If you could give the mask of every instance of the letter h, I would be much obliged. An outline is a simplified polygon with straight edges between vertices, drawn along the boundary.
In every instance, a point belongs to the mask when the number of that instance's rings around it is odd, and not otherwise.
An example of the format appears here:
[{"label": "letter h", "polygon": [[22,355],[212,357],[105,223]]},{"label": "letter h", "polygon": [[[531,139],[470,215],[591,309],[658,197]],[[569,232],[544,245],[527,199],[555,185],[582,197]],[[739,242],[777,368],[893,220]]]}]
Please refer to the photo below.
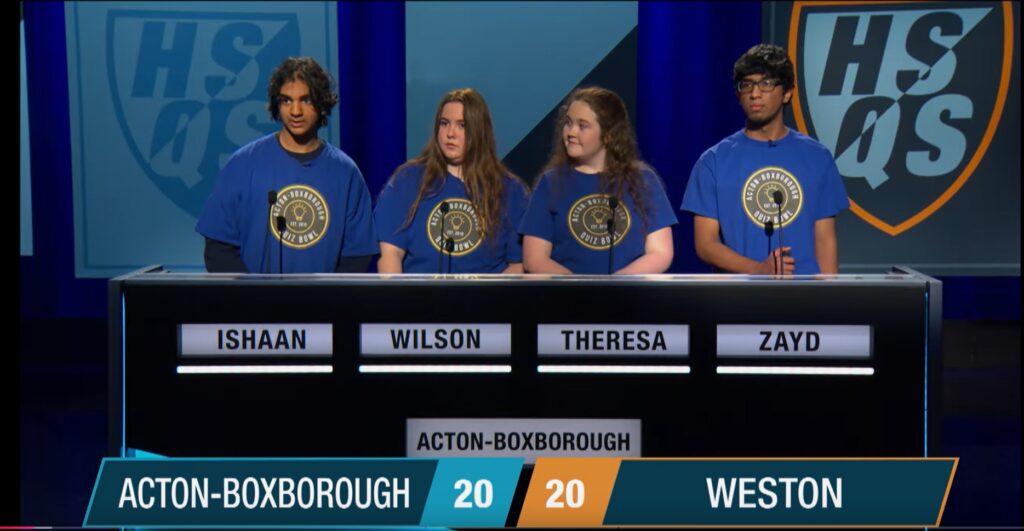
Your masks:
[{"label": "letter h", "polygon": [[197,29],[197,24],[193,22],[175,24],[173,40],[170,50],[162,47],[164,36],[166,23],[161,21],[147,21],[143,27],[137,62],[137,68],[132,89],[132,97],[153,97],[155,93],[156,75],[159,68],[167,68],[166,83],[162,97],[183,97],[186,89]]},{"label": "letter h", "polygon": [[[853,91],[857,95],[869,95],[875,93],[880,67],[885,54],[886,46],[892,22],[892,15],[869,16],[866,38],[863,44],[855,44],[855,34],[862,16],[841,16],[837,18],[822,80],[819,95],[841,95],[848,67],[855,62],[858,66]],[[814,46],[812,42],[804,46]]]}]

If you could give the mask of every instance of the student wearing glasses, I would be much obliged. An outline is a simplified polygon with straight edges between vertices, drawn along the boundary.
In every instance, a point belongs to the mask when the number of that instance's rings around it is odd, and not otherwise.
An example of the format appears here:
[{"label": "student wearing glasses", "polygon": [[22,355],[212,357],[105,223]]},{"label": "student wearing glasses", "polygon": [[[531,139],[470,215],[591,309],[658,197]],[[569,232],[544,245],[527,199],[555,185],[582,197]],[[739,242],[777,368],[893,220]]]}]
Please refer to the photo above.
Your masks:
[{"label": "student wearing glasses", "polygon": [[694,240],[698,257],[718,270],[751,274],[813,274],[838,272],[838,252],[835,224],[836,214],[850,206],[844,186],[832,155],[823,144],[785,126],[782,111],[794,95],[794,66],[781,46],[759,44],[750,49],[735,62],[733,76],[736,95],[746,116],[745,126],[703,153],[692,170],[681,207],[694,215]]}]

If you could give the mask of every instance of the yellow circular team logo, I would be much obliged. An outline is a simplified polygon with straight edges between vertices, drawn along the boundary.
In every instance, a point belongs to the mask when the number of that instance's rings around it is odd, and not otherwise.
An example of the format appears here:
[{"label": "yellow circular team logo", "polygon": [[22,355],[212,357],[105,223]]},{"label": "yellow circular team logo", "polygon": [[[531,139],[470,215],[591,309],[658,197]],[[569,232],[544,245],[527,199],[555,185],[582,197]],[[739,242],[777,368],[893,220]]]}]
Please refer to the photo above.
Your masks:
[{"label": "yellow circular team logo", "polygon": [[[286,246],[297,249],[304,249],[317,243],[326,233],[329,223],[329,209],[321,193],[307,185],[292,185],[282,189],[279,193],[277,202],[272,206],[269,222],[272,233]],[[284,216],[286,229],[283,235],[278,231],[276,220],[279,216]]]},{"label": "yellow circular team logo", "polygon": [[[463,256],[475,250],[482,241],[480,226],[474,206],[468,199],[447,199],[436,204],[428,218],[426,227],[428,238],[434,248],[440,251],[444,248],[445,241],[450,239],[453,244],[451,252],[451,256]],[[442,214],[441,207],[442,203],[447,203],[449,208],[447,214]]]},{"label": "yellow circular team logo", "polygon": [[[569,210],[567,219],[570,232],[577,241],[585,247],[594,250],[607,250],[610,244],[619,245],[631,227],[631,215],[620,200],[613,214],[607,194],[590,194],[576,201]],[[608,221],[614,214],[614,235],[610,235],[608,229]]]},{"label": "yellow circular team logo", "polygon": [[[776,228],[786,226],[796,219],[802,209],[803,201],[802,189],[797,179],[784,169],[776,167],[767,167],[758,170],[748,177],[742,191],[742,201],[744,209],[749,219],[757,225],[763,228],[767,221],[771,220]],[[781,206],[775,202],[776,191],[781,194]]]}]

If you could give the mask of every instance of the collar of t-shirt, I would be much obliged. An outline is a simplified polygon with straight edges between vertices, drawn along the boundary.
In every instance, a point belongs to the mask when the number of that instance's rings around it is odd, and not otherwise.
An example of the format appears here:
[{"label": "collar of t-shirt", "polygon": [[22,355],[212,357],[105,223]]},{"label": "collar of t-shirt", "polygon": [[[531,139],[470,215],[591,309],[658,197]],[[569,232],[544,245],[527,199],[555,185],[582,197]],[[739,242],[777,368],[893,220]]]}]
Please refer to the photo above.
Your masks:
[{"label": "collar of t-shirt", "polygon": [[318,157],[323,151],[325,147],[325,143],[321,140],[318,147],[313,151],[305,153],[294,152],[287,149],[281,144],[278,138],[278,143],[285,152],[297,160],[301,164],[307,164]]},{"label": "collar of t-shirt", "polygon": [[768,140],[761,140],[752,138],[746,135],[745,130],[741,129],[738,133],[738,136],[743,140],[740,140],[748,145],[760,148],[774,148],[789,142],[794,135],[791,129],[787,128],[785,133],[781,138]]}]

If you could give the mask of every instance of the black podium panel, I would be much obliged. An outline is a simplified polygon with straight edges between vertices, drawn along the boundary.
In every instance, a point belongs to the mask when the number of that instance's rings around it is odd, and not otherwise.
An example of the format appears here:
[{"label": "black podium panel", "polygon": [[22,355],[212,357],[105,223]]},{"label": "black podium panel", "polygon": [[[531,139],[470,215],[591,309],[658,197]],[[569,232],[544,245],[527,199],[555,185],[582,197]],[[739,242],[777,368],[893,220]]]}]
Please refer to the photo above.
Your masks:
[{"label": "black podium panel", "polygon": [[[351,275],[271,276],[192,275],[148,271],[111,280],[111,419],[111,452],[132,448],[169,456],[394,456],[406,456],[406,419],[414,418],[641,419],[643,457],[728,456],[921,456],[937,444],[939,355],[937,346],[941,284],[915,273],[791,280],[736,276],[562,277],[454,277]],[[716,326],[729,324],[858,325],[871,327],[870,358],[725,359],[716,356]],[[333,355],[316,360],[263,356],[183,359],[180,353],[180,324],[331,323]],[[360,325],[367,323],[501,323],[511,325],[511,356],[368,357],[360,355]],[[540,357],[537,352],[537,324],[602,324],[689,325],[689,356],[669,359],[647,356]],[[684,374],[551,374],[538,372],[539,364],[672,364],[690,368]],[[332,371],[324,374],[180,374],[180,365],[269,364],[327,364]],[[512,371],[498,374],[381,374],[360,372],[360,365],[425,364],[507,364]],[[720,374],[721,367],[851,367],[871,371],[861,375],[807,374]]]}]

